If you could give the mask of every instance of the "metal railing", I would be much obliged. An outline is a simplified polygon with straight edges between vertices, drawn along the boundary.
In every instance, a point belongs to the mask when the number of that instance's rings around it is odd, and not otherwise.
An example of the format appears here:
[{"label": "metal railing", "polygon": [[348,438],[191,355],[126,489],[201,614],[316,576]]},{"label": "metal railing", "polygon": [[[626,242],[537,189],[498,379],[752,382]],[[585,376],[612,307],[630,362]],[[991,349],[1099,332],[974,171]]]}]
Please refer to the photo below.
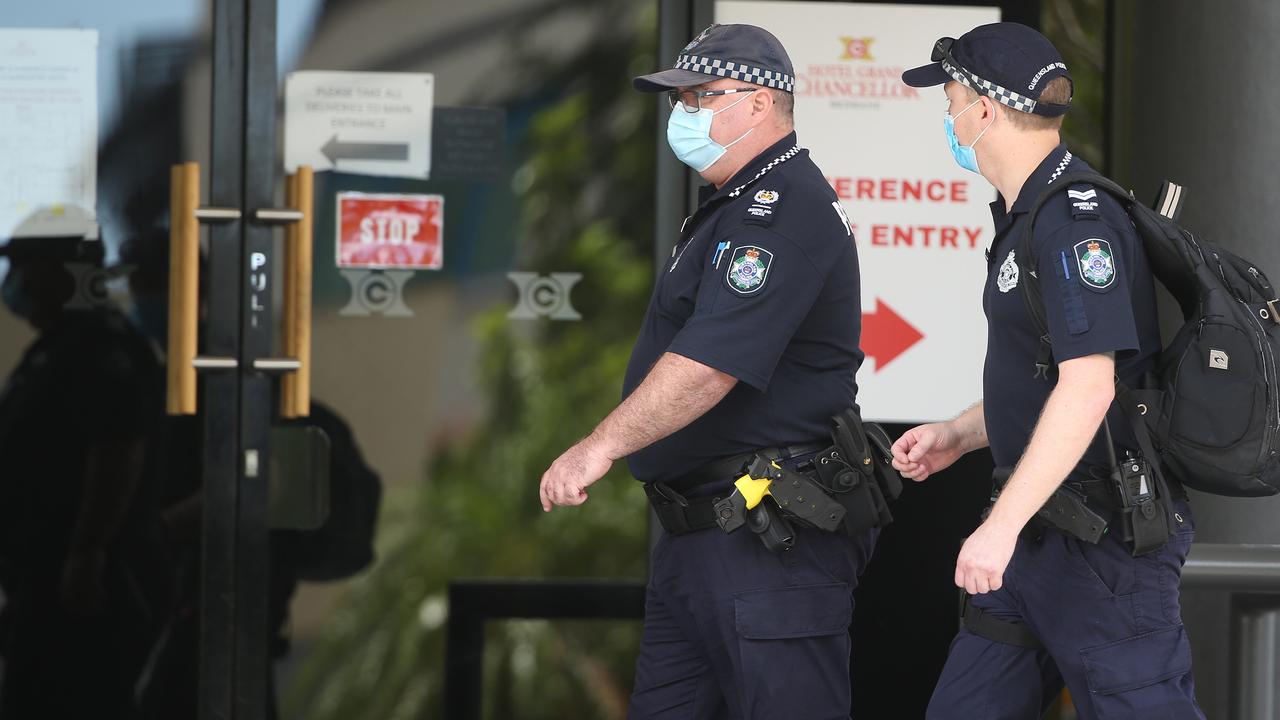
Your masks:
[{"label": "metal railing", "polygon": [[1233,667],[1230,697],[1230,717],[1242,720],[1280,717],[1280,607],[1280,545],[1193,544],[1182,574],[1182,588],[1226,591],[1231,597],[1231,660]]},{"label": "metal railing", "polygon": [[[645,587],[642,581],[602,581],[504,580],[463,580],[450,583],[445,676],[445,717],[451,720],[479,720],[482,712],[484,632],[486,621],[516,618],[555,619],[642,619]],[[1232,661],[1236,669],[1231,694],[1231,717],[1245,719],[1280,717],[1280,681],[1280,545],[1194,544],[1182,572],[1183,589],[1205,589],[1252,596],[1249,603],[1232,603]]]},{"label": "metal railing", "polygon": [[448,592],[449,612],[446,641],[445,696],[445,717],[449,720],[479,720],[482,712],[484,629],[487,620],[519,618],[544,619],[643,619],[645,583],[641,581],[504,580],[466,580],[450,582]]}]

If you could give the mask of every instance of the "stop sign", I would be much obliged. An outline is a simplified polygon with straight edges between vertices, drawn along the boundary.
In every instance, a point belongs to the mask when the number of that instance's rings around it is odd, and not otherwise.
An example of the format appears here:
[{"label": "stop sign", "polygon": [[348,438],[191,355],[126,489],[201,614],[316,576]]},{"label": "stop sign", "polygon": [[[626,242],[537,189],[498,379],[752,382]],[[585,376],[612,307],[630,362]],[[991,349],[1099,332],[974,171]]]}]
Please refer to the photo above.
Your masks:
[{"label": "stop sign", "polygon": [[443,197],[439,195],[344,193],[337,196],[337,265],[343,268],[436,270],[443,267]]}]

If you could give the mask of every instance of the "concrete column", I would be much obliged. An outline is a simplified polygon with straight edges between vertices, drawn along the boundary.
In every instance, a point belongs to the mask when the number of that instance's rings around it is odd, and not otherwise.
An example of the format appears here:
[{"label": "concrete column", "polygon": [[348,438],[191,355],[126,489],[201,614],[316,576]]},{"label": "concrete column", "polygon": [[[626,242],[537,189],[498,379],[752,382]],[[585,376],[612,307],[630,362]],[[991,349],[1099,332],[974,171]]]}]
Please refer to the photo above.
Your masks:
[{"label": "concrete column", "polygon": [[[1145,202],[1151,202],[1160,181],[1167,178],[1186,186],[1188,195],[1182,221],[1186,228],[1251,260],[1280,283],[1280,170],[1280,85],[1274,73],[1280,64],[1280,3],[1269,0],[1159,0],[1114,0],[1112,129],[1114,176]],[[1231,682],[1229,602],[1224,591],[1190,590],[1183,592],[1183,616],[1191,635],[1198,692],[1207,717],[1227,717]],[[1197,541],[1217,543],[1280,543],[1280,498],[1234,499],[1195,494],[1192,499],[1197,526]]]}]

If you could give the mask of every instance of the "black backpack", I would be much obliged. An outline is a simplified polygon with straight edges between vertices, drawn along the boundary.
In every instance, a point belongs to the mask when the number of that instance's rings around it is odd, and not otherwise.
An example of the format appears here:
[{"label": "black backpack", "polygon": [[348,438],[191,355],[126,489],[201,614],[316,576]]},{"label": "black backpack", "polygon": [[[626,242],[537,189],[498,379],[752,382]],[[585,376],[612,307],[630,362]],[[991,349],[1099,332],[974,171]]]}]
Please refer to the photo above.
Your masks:
[{"label": "black backpack", "polygon": [[1099,174],[1087,172],[1064,175],[1044,191],[1033,206],[1017,253],[1027,308],[1042,337],[1040,366],[1052,360],[1043,302],[1031,252],[1032,229],[1038,212],[1048,198],[1076,183],[1086,183],[1115,197],[1132,219],[1155,277],[1168,290],[1181,308],[1184,324],[1160,354],[1152,387],[1128,388],[1118,383],[1116,401],[1132,424],[1141,449],[1153,466],[1194,489],[1227,496],[1265,496],[1280,493],[1280,383],[1277,379],[1277,360],[1280,355],[1280,302],[1266,276],[1251,263],[1181,228],[1176,221],[1181,205],[1182,187],[1166,182],[1154,209],[1142,205],[1120,186]]}]

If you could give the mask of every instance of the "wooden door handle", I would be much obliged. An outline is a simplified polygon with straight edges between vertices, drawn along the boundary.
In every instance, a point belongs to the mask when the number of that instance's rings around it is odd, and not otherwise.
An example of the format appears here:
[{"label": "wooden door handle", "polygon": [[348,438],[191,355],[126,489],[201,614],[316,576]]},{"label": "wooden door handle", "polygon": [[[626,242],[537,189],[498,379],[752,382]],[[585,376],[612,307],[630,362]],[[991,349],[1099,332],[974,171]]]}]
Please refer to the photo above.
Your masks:
[{"label": "wooden door handle", "polygon": [[296,173],[286,177],[286,205],[296,212],[286,230],[285,247],[283,310],[283,355],[297,360],[297,367],[281,377],[281,416],[287,418],[307,417],[310,412],[313,237],[313,171],[311,166],[298,166]]},{"label": "wooden door handle", "polygon": [[196,411],[196,369],[194,363],[196,357],[198,322],[199,223],[196,216],[201,188],[198,163],[188,162],[171,167],[170,260],[167,352],[167,393],[166,412],[171,415],[193,415]]},{"label": "wooden door handle", "polygon": [[[199,357],[197,352],[199,297],[199,223],[239,221],[242,212],[236,208],[200,207],[199,165],[191,162],[171,167],[171,198],[169,319],[167,350],[167,390],[166,411],[171,415],[194,415],[197,410],[196,370],[225,370],[239,367],[236,358]],[[287,223],[283,309],[285,358],[255,359],[253,368],[260,371],[283,371],[281,414],[287,418],[309,416],[311,344],[313,173],[309,166],[302,166],[286,180],[287,209],[258,210],[254,218],[262,222]]]}]

